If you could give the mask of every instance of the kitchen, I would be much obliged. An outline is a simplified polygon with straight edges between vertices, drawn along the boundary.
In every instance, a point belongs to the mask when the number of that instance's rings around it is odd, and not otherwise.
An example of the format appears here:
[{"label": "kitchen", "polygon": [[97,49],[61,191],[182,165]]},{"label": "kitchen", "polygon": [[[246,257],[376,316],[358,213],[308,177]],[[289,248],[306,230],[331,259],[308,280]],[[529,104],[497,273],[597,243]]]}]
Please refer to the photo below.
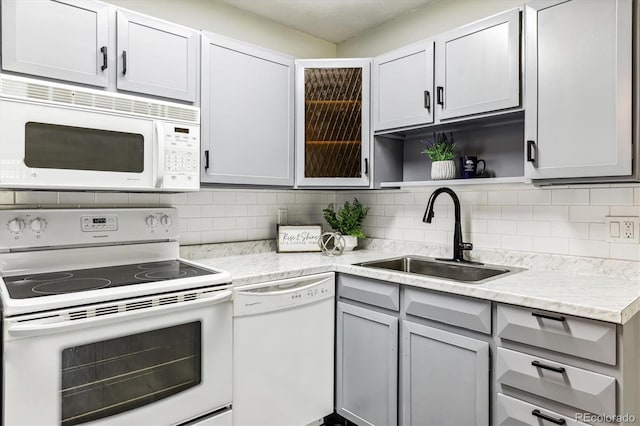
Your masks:
[{"label": "kitchen", "polygon": [[[626,344],[634,332],[638,290],[631,284],[640,280],[640,244],[612,239],[609,217],[640,217],[640,186],[636,179],[573,181],[538,187],[522,179],[525,154],[522,133],[527,131],[521,112],[529,100],[524,92],[524,103],[503,121],[485,126],[459,126],[452,131],[459,147],[484,146],[481,152],[496,175],[495,181],[443,184],[454,189],[460,199],[463,240],[473,243],[472,258],[491,264],[527,268],[543,275],[515,275],[474,287],[431,280],[427,283],[398,273],[379,275],[349,265],[403,254],[450,257],[455,215],[453,205],[444,197],[438,197],[433,224],[421,221],[435,182],[420,183],[429,172],[422,163],[429,163],[424,156],[409,157],[426,137],[423,126],[409,126],[402,153],[391,153],[401,163],[371,164],[372,173],[389,172],[397,175],[383,181],[412,181],[382,189],[369,189],[369,185],[336,189],[322,184],[316,190],[309,185],[254,186],[235,175],[221,185],[204,185],[199,191],[172,193],[7,190],[0,192],[2,209],[70,209],[176,208],[176,227],[168,226],[173,238],[179,238],[181,257],[230,272],[235,286],[246,285],[333,271],[402,284],[403,302],[416,280],[439,296],[453,294],[472,297],[466,301],[494,301],[489,307],[489,333],[455,324],[446,329],[490,345],[492,362],[499,345],[507,351],[526,353],[595,374],[617,378],[614,403],[594,413],[623,414],[624,407],[638,407],[638,402],[626,402],[631,384],[622,354],[638,353]],[[324,58],[375,57],[523,5],[515,1],[437,1],[340,43],[329,42],[219,2],[205,4],[192,0],[177,5],[171,1],[113,0],[114,5],[189,27],[208,31],[298,58]],[[567,352],[567,342],[556,349],[539,342],[540,349],[518,343],[517,337],[489,342],[503,318],[511,319],[510,304],[596,320],[596,324],[614,325],[614,345],[620,345],[618,363]],[[371,209],[362,229],[367,238],[358,250],[332,259],[318,253],[302,254],[275,253],[276,223],[311,224],[323,222],[322,210],[330,203],[341,205],[356,198]],[[563,400],[562,394],[545,399],[518,382],[501,391],[493,382],[485,394],[485,410],[477,424],[514,424],[515,416],[498,421],[498,407],[519,407],[522,401],[542,407],[540,412],[574,421],[577,413],[597,407],[593,400]],[[397,394],[384,419],[346,409],[357,424],[423,424],[409,421]],[[370,150],[388,148],[395,139],[393,133],[378,131]],[[259,126],[246,126],[246,116],[227,126],[254,136]],[[517,138],[518,148],[495,153],[486,142],[500,139],[500,148]],[[202,110],[202,145],[207,143],[205,100],[200,98]],[[549,285],[535,282],[535,276],[556,284],[560,299],[553,299]],[[398,372],[388,371],[389,382],[399,394]],[[107,71],[124,65],[112,55]],[[293,120],[283,139],[293,144]],[[242,109],[246,114],[255,113],[243,104],[224,107]],[[569,282],[575,274],[585,278],[573,287]],[[216,171],[218,156],[211,156],[212,170]],[[521,168],[512,172],[507,165],[515,162]],[[540,419],[527,410],[528,422]],[[382,306],[384,315],[399,311]],[[296,161],[290,156],[286,170]],[[523,39],[527,27],[522,17]],[[607,336],[611,336],[611,327],[604,327]],[[372,162],[385,157],[372,155]],[[594,349],[585,345],[584,354]],[[225,174],[223,169],[214,179]]]}]

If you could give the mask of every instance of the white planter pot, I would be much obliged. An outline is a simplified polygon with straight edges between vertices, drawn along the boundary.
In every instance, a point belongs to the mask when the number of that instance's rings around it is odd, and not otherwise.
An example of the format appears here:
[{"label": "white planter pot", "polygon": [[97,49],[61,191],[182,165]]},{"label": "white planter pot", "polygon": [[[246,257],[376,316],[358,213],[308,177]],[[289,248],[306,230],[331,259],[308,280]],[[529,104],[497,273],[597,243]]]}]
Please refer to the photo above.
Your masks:
[{"label": "white planter pot", "polygon": [[456,171],[455,162],[452,160],[445,161],[437,161],[432,163],[431,170],[431,176],[432,180],[443,180],[454,179],[456,176]]},{"label": "white planter pot", "polygon": [[358,241],[357,237],[348,235],[343,235],[342,237],[344,238],[345,244],[343,251],[343,252],[350,251],[354,250],[357,247]]}]

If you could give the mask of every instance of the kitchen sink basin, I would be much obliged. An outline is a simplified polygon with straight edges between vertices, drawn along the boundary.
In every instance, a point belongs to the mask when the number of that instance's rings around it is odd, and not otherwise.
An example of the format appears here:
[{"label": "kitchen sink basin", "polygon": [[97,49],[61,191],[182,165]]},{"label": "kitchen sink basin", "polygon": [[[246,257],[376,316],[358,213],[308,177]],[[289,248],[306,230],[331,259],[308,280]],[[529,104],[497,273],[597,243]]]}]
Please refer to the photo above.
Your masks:
[{"label": "kitchen sink basin", "polygon": [[506,268],[501,266],[481,264],[451,262],[424,257],[416,256],[404,256],[400,257],[366,262],[356,264],[356,266],[384,269],[413,274],[434,277],[462,282],[479,284],[504,275],[516,273],[522,271],[522,268]]}]

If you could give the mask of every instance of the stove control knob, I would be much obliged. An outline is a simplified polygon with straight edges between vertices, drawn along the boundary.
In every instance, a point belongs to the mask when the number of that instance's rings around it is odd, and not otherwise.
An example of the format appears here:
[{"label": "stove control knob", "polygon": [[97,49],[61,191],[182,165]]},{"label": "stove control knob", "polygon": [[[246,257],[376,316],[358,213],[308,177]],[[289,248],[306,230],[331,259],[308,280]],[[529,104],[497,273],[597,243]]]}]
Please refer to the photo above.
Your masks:
[{"label": "stove control knob", "polygon": [[146,218],[146,223],[149,227],[153,228],[157,226],[159,222],[158,218],[155,216],[151,215]]},{"label": "stove control knob", "polygon": [[47,224],[45,220],[41,218],[37,217],[30,222],[30,228],[35,232],[43,232],[46,228]]},{"label": "stove control knob", "polygon": [[19,233],[23,231],[25,227],[25,223],[22,219],[16,218],[14,218],[8,222],[8,228],[11,232],[15,233]]},{"label": "stove control knob", "polygon": [[163,215],[160,220],[163,226],[168,227],[169,227],[172,225],[173,221],[172,217],[168,215]]}]

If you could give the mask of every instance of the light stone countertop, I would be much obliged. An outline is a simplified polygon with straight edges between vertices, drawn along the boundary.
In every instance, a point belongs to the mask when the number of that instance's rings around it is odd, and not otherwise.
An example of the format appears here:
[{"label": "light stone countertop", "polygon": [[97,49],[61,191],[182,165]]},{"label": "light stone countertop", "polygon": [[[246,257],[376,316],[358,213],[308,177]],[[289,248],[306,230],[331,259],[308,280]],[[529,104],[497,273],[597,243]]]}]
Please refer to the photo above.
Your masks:
[{"label": "light stone countertop", "polygon": [[266,247],[227,251],[212,250],[202,246],[184,247],[182,255],[199,263],[225,270],[231,273],[234,285],[239,286],[332,271],[345,273],[407,285],[494,301],[540,309],[616,323],[623,324],[640,310],[640,279],[632,278],[580,274],[568,271],[530,269],[480,284],[470,284],[379,269],[360,267],[351,264],[372,260],[415,254],[411,251],[395,251],[391,254],[388,250],[374,249],[361,249],[335,257],[324,256],[320,253],[277,253]]}]

